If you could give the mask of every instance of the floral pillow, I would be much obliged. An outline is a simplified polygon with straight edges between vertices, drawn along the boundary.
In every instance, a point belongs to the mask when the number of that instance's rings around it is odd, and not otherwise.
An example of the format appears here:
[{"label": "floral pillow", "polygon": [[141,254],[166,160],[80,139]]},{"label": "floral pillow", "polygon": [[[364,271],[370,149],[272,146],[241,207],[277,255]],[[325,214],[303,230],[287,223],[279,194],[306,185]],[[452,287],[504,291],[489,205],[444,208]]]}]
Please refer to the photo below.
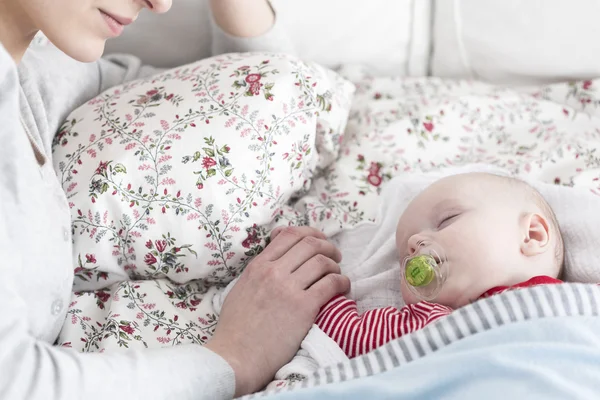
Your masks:
[{"label": "floral pillow", "polygon": [[54,148],[55,168],[70,201],[74,238],[75,290],[98,289],[122,280],[167,278],[180,284],[197,278],[209,285],[220,285],[232,281],[242,270],[249,258],[261,251],[277,216],[289,201],[308,188],[315,168],[323,168],[335,159],[347,119],[354,86],[331,71],[314,64],[305,63],[286,55],[264,54],[232,54],[208,59],[110,89],[73,112],[56,137]]}]

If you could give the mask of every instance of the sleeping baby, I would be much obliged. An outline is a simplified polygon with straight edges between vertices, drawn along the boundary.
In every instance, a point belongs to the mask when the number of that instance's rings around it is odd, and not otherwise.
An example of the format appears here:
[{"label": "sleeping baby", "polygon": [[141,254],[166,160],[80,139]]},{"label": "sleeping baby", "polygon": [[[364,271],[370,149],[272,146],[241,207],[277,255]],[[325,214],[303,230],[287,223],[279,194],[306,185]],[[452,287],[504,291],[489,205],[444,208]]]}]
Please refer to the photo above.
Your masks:
[{"label": "sleeping baby", "polygon": [[559,283],[563,262],[564,248],[559,226],[552,209],[538,191],[524,182],[513,178],[485,173],[466,173],[439,179],[413,199],[400,217],[396,232],[396,245],[401,261],[401,293],[406,306],[400,309],[392,307],[371,310],[359,315],[355,302],[343,296],[337,296],[322,308],[315,324],[337,343],[348,357],[355,357],[368,352],[395,338],[422,328],[429,323],[475,300],[512,289],[540,284]]},{"label": "sleeping baby", "polygon": [[[527,183],[510,177],[478,172],[454,175],[437,180],[411,200],[398,221],[396,231],[396,250],[400,258],[401,293],[405,306],[401,308],[389,307],[372,309],[360,314],[356,302],[342,295],[333,298],[320,310],[315,323],[293,361],[278,372],[275,381],[268,387],[281,387],[300,379],[321,366],[364,354],[394,339],[422,328],[428,324],[475,300],[508,290],[542,284],[559,284],[563,266],[564,248],[559,226],[553,211],[541,194]],[[213,303],[217,314],[234,281]]]}]

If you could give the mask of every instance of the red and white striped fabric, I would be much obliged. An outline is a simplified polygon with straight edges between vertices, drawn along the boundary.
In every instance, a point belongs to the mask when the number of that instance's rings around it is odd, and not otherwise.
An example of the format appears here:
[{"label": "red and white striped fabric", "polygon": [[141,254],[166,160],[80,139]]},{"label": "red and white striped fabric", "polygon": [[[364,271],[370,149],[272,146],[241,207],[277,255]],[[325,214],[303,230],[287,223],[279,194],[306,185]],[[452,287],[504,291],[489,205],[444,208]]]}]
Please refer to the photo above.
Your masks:
[{"label": "red and white striped fabric", "polygon": [[[361,315],[358,314],[357,306],[355,302],[341,295],[331,299],[320,311],[316,319],[317,326],[336,342],[348,357],[352,358],[366,353],[388,342],[401,336],[415,331],[438,319],[451,313],[453,309],[439,304],[424,302],[406,306],[399,310],[393,307],[370,310]],[[546,276],[536,276],[527,281],[511,286],[501,286],[493,288],[482,294],[481,298],[492,296],[510,290],[540,285],[563,283],[560,280]]]},{"label": "red and white striped fabric", "polygon": [[426,302],[420,302],[416,304],[406,306],[399,310],[393,307],[370,310],[360,316],[355,302],[340,295],[335,297],[321,309],[316,319],[317,326],[336,342],[348,357],[352,358],[366,353],[388,342],[401,336],[418,330],[437,319],[450,314],[453,310],[447,306]]}]

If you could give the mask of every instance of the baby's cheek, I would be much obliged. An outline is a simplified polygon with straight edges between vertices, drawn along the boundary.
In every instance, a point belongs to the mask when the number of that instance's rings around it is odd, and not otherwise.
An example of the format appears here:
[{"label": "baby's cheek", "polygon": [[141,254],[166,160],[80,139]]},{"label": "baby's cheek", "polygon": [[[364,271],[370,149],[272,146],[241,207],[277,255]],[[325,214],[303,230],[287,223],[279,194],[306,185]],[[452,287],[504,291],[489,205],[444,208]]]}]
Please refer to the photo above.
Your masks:
[{"label": "baby's cheek", "polygon": [[404,303],[407,305],[418,303],[420,301],[408,288],[405,281],[403,280],[402,279],[401,286],[401,292]]}]

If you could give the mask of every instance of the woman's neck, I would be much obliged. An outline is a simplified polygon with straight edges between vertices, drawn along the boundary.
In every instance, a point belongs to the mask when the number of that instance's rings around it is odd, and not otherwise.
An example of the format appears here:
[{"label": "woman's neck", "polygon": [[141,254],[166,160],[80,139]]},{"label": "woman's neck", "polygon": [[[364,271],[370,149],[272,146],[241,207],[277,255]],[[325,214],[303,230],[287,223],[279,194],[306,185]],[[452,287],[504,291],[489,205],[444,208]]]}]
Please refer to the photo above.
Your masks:
[{"label": "woman's neck", "polygon": [[0,42],[5,48],[14,60],[18,64],[37,32],[32,22],[22,8],[20,8],[18,0],[0,0]]}]

